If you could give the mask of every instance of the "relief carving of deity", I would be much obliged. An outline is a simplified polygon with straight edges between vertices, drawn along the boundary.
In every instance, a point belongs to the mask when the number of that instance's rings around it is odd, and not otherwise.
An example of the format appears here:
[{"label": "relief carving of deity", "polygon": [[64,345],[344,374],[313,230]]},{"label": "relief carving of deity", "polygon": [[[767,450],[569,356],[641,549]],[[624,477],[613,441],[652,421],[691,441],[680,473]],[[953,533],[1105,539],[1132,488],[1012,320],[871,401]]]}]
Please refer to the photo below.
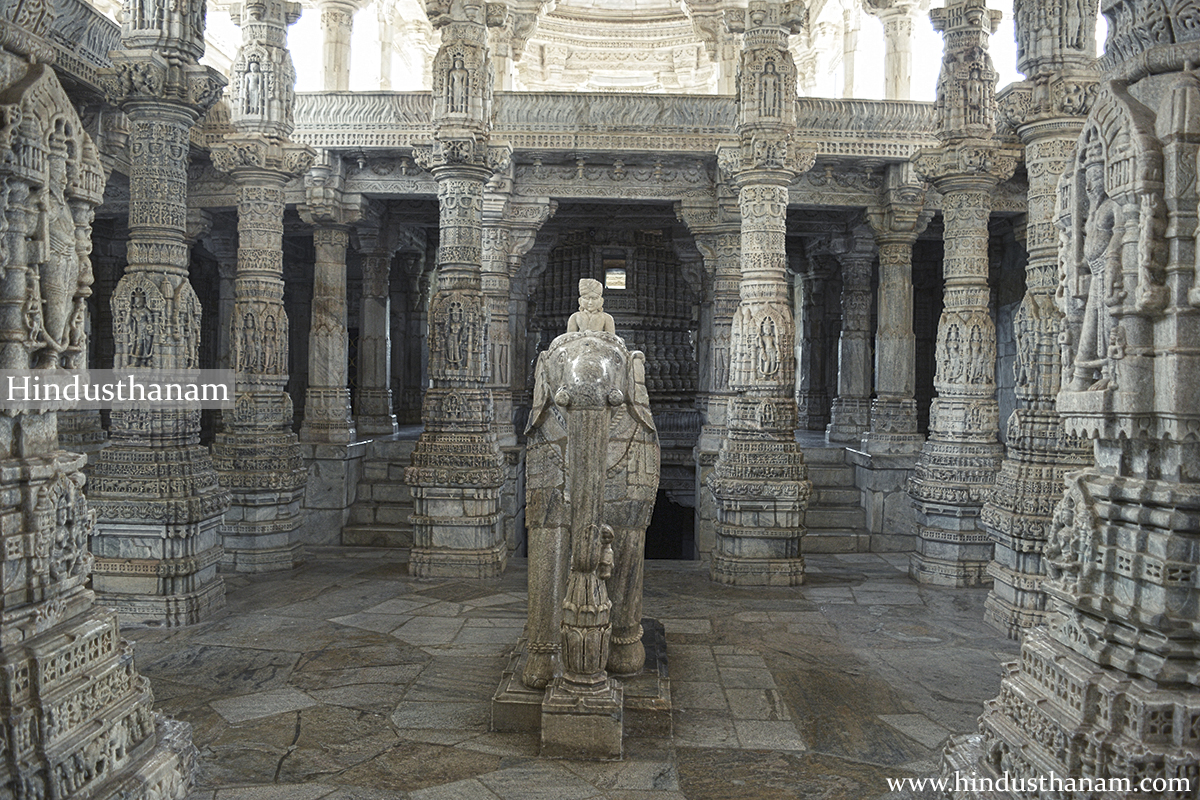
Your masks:
[{"label": "relief carving of deity", "polygon": [[460,54],[454,58],[453,65],[448,74],[447,84],[448,112],[453,113],[467,113],[469,102],[469,86],[470,74],[465,67],[463,58]]},{"label": "relief carving of deity", "polygon": [[759,334],[757,366],[758,373],[762,377],[772,377],[778,372],[780,365],[780,355],[777,326],[775,319],[768,314],[762,320],[759,327]]},{"label": "relief carving of deity", "polygon": [[45,261],[41,266],[37,288],[41,303],[41,328],[45,335],[46,343],[57,354],[68,347],[71,339],[82,335],[72,331],[72,325],[76,323],[74,297],[77,292],[81,269],[79,254],[76,248],[76,229],[65,194],[68,182],[65,154],[52,153],[48,160],[49,178],[40,206],[40,234],[45,246]]},{"label": "relief carving of deity", "polygon": [[776,69],[774,61],[767,61],[759,81],[759,106],[761,115],[765,117],[781,117],[781,100],[780,77]]},{"label": "relief carving of deity", "polygon": [[1072,289],[1076,297],[1087,299],[1074,357],[1074,373],[1070,388],[1074,391],[1104,388],[1104,379],[1096,380],[1096,371],[1103,368],[1107,360],[1111,322],[1106,307],[1107,288],[1115,275],[1119,275],[1120,243],[1121,237],[1116,234],[1119,222],[1117,205],[1107,194],[1104,184],[1104,162],[1099,146],[1093,146],[1085,166],[1086,215],[1083,232],[1083,261],[1078,270],[1078,285]]}]

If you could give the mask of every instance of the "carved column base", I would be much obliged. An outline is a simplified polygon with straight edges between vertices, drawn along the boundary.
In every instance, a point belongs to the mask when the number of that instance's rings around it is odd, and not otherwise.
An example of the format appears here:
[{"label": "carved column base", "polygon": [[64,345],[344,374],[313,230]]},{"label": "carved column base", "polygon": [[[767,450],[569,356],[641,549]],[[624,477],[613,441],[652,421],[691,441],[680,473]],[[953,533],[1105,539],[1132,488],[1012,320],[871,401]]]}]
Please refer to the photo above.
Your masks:
[{"label": "carved column base", "polygon": [[117,441],[100,452],[88,483],[88,495],[98,520],[89,546],[96,559],[92,586],[105,604],[122,611],[122,623],[174,626],[192,624],[209,618],[224,605],[224,584],[216,570],[223,551],[218,527],[229,505],[229,495],[219,486],[208,449],[196,445],[176,448],[134,447]]},{"label": "carved column base", "polygon": [[1049,409],[1017,408],[1009,419],[1007,456],[998,474],[994,492],[982,511],[980,521],[995,543],[994,563],[989,571],[994,580],[985,615],[989,622],[1015,639],[1020,637],[1021,629],[1044,623],[1046,603],[1041,587],[1043,580],[1042,552],[1053,528],[1053,512],[1062,495],[1066,474],[1091,462],[1090,449],[1083,447],[1076,438],[1065,435],[1057,414]]},{"label": "carved column base", "polygon": [[[158,594],[110,593],[97,589],[97,602],[118,611],[122,625],[163,625],[170,627],[194,624],[208,619],[225,607],[225,587],[223,579],[218,577],[194,592],[178,592],[166,596]],[[98,583],[101,576],[106,584],[145,577],[146,569],[153,570],[162,562],[144,562],[140,564],[131,560],[111,560],[97,558],[93,572],[93,582]],[[214,572],[224,550],[217,546],[208,557]]]},{"label": "carved column base", "polygon": [[830,421],[829,401],[825,391],[811,391],[801,390],[796,392],[796,401],[798,409],[798,428],[806,430],[825,430]]},{"label": "carved column base", "polygon": [[58,411],[58,436],[59,446],[69,451],[87,453],[90,458],[107,444],[108,438],[98,410]]},{"label": "carved column base", "polygon": [[957,587],[979,585],[988,582],[987,567],[993,556],[992,540],[980,525],[979,516],[983,503],[993,488],[995,476],[1003,457],[1003,446],[996,442],[957,441],[931,438],[926,443],[907,488],[915,506],[917,519],[917,549],[910,562],[910,576],[918,582]]},{"label": "carved column base", "polygon": [[[503,541],[493,547],[484,549],[460,549],[413,546],[410,556],[410,575],[420,579],[427,579],[448,577],[465,578],[490,578],[500,576],[505,569],[508,555],[508,545]],[[422,537],[422,531],[414,525],[414,540]]]},{"label": "carved column base", "polygon": [[[5,723],[15,743],[16,774],[5,774],[21,797],[78,797],[182,800],[188,793],[195,773],[197,752],[191,740],[190,724],[159,718],[151,709],[153,698],[149,683],[134,670],[132,647],[120,637],[115,613],[95,606],[80,615],[21,641],[19,631],[5,631],[19,640],[5,645],[5,662],[14,675],[37,675],[37,692],[22,691],[12,696]],[[32,740],[17,733],[29,729],[51,731]],[[86,709],[79,716],[54,713],[63,708]],[[51,676],[48,665],[56,665]]]},{"label": "carved column base", "polygon": [[[1200,696],[1191,685],[1166,686],[1096,665],[1053,639],[1046,628],[1029,630],[1023,643],[1021,662],[1009,664],[999,697],[987,703],[980,721],[981,736],[955,740],[947,754],[942,773],[953,780],[953,769],[961,769],[965,777],[990,778],[994,784],[1007,774],[1012,791],[980,795],[978,782],[954,792],[956,798],[1091,796],[1077,786],[1081,776],[1129,780],[1129,790],[1111,792],[1111,796],[1129,796],[1138,791],[1162,797],[1189,797],[1200,765],[1200,756],[1188,732],[1200,714]],[[1174,793],[1166,787],[1171,779],[1191,781],[1191,791]],[[1051,774],[1063,782],[1073,777],[1077,789],[1050,785]],[[1156,788],[1153,783],[1140,785],[1144,779],[1165,781]]]},{"label": "carved column base", "polygon": [[871,401],[871,414],[870,429],[861,437],[860,446],[862,450],[873,455],[915,456],[919,453],[926,439],[918,430],[916,402],[912,399],[889,398],[881,397]]},{"label": "carved column base", "polygon": [[350,411],[350,395],[348,389],[325,388],[310,387],[306,390],[304,417],[299,436],[302,441],[342,444],[347,444],[355,440],[356,430]]},{"label": "carved column base", "polygon": [[838,397],[833,402],[830,417],[830,422],[826,430],[826,438],[829,443],[848,443],[857,446],[863,434],[870,429],[871,403],[868,398],[850,397]]},{"label": "carved column base", "polygon": [[253,573],[290,570],[300,562],[300,547],[295,534],[302,522],[301,507],[305,494],[307,474],[295,433],[248,429],[218,433],[213,447],[214,461],[220,474],[222,484],[229,488],[233,502],[220,528],[225,552],[221,564],[225,570]]},{"label": "carved column base", "polygon": [[[382,436],[393,435],[398,432],[397,416],[392,413],[392,394],[390,389],[359,389],[356,399],[355,425],[359,434],[365,436]],[[419,398],[416,407],[420,408]]]},{"label": "carved column base", "polygon": [[716,505],[716,542],[710,573],[712,580],[729,585],[798,585],[803,582],[804,566],[800,542],[805,532],[804,517],[811,490],[801,448],[795,441],[728,439],[722,445],[710,484]]},{"label": "carved column base", "polygon": [[599,760],[618,760],[622,759],[623,713],[623,688],[608,680],[595,691],[583,693],[575,691],[560,675],[547,691],[542,703],[541,724],[541,755],[545,757]]}]

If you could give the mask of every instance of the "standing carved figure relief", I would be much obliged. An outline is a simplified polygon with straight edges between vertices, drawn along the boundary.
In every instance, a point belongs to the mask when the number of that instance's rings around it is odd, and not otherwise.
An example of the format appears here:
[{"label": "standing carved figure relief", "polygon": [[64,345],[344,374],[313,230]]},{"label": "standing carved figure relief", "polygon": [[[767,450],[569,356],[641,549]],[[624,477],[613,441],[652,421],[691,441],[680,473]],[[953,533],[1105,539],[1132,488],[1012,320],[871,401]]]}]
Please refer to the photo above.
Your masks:
[{"label": "standing carved figure relief", "polygon": [[[573,330],[556,338],[537,361],[533,406],[529,420],[526,476],[529,541],[529,615],[526,630],[529,654],[521,681],[530,688],[544,688],[555,676],[557,657],[577,634],[577,598],[568,597],[568,584],[591,589],[597,603],[610,602],[611,645],[600,665],[612,673],[627,674],[641,670],[645,656],[640,637],[644,539],[656,496],[659,476],[659,447],[646,387],[644,354],[627,349],[623,340],[609,331],[612,318],[597,309],[573,315]],[[614,565],[601,593],[597,578],[607,571],[604,555],[611,545]],[[588,575],[572,577],[572,562],[585,570]],[[595,287],[589,284],[583,288],[590,302]],[[564,606],[573,611],[564,619]],[[594,556],[580,560],[581,552]]]},{"label": "standing carved figure relief", "polygon": [[1108,287],[1119,273],[1121,238],[1118,234],[1118,207],[1106,192],[1103,155],[1098,145],[1094,145],[1084,168],[1087,213],[1083,230],[1082,263],[1075,268],[1077,285],[1071,288],[1073,295],[1085,303],[1082,323],[1073,359],[1074,373],[1070,388],[1075,391],[1104,388],[1105,379],[1100,374],[1107,363],[1111,321],[1106,307]]},{"label": "standing carved figure relief", "polygon": [[70,321],[73,315],[73,299],[76,293],[80,276],[81,264],[76,245],[76,229],[66,196],[68,183],[66,154],[52,152],[48,160],[49,178],[41,205],[41,236],[45,246],[45,261],[40,270],[39,288],[42,305],[42,326],[51,350],[60,351],[68,346]]}]

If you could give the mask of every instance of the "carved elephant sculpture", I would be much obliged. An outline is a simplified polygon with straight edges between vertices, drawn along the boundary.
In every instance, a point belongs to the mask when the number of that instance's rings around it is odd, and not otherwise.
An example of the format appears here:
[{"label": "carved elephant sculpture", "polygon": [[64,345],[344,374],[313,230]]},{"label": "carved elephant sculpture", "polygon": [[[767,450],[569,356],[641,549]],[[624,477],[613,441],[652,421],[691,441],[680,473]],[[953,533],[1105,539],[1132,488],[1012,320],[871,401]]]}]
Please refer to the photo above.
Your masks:
[{"label": "carved elephant sculpture", "polygon": [[571,332],[556,338],[537,360],[533,405],[527,429],[526,479],[529,576],[528,656],[521,680],[530,688],[543,688],[554,678],[555,658],[560,652],[562,608],[570,567],[572,530],[585,531],[607,526],[613,531],[613,572],[607,583],[611,604],[612,639],[606,669],[615,674],[629,674],[641,670],[645,659],[640,626],[645,532],[652,513],[659,480],[659,446],[645,386],[643,353],[627,350],[621,338],[603,331]]}]

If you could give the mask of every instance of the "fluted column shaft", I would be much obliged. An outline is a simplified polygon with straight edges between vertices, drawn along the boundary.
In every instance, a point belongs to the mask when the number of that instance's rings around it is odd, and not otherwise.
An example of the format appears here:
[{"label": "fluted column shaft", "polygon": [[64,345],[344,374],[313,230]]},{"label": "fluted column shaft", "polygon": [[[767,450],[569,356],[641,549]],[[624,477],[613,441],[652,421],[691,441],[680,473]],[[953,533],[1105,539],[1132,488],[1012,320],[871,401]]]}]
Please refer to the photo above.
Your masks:
[{"label": "fluted column shaft", "polygon": [[396,416],[393,412],[391,348],[390,291],[389,283],[391,256],[383,253],[366,253],[362,257],[361,311],[358,356],[358,384],[354,403],[358,432],[365,435],[393,435],[398,429]]},{"label": "fluted column shaft", "polygon": [[307,442],[324,442],[347,443],[354,440],[356,432],[351,414],[347,369],[349,347],[346,305],[346,255],[349,239],[348,230],[340,226],[319,226],[313,233],[315,253],[309,349],[308,382],[300,438]]},{"label": "fluted column shaft", "polygon": [[826,438],[829,443],[858,443],[861,436],[869,427],[871,382],[870,303],[873,252],[855,252],[841,257],[842,288],[842,327],[839,339],[838,382],[838,393],[832,404]]}]

